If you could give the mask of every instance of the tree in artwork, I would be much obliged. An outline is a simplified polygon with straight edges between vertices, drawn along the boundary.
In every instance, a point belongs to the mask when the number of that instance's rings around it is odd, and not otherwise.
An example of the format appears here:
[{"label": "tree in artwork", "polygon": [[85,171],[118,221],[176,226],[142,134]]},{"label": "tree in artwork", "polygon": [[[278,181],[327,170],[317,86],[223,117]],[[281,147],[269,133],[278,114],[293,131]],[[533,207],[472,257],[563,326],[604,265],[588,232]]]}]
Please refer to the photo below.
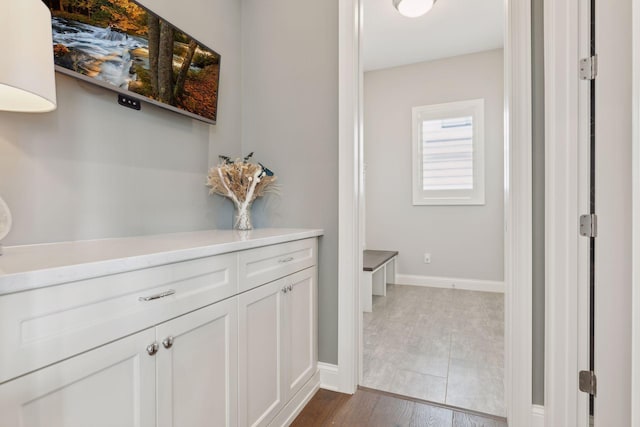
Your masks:
[{"label": "tree in artwork", "polygon": [[149,55],[150,77],[150,82],[152,89],[152,93],[154,97],[158,97],[158,64],[160,40],[160,21],[157,16],[150,14],[148,16],[148,49]]},{"label": "tree in artwork", "polygon": [[174,45],[173,40],[174,34],[173,27],[164,21],[160,20],[160,32],[158,56],[158,99],[163,102],[173,105],[173,51]]}]

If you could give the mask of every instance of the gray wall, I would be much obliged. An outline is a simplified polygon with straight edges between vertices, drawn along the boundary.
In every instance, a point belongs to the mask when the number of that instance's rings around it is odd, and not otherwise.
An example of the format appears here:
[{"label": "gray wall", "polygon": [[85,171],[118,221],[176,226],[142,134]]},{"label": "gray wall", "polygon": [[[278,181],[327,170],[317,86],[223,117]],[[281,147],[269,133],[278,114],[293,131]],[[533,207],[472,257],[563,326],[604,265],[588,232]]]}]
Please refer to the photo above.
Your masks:
[{"label": "gray wall", "polygon": [[533,342],[533,376],[532,389],[533,403],[539,405],[544,405],[544,343],[545,315],[544,311],[545,297],[545,238],[545,225],[544,221],[545,213],[545,188],[544,111],[544,66],[543,37],[543,0],[532,0],[532,45],[533,59],[532,63],[533,97],[533,201]]},{"label": "gray wall", "polygon": [[[415,275],[498,281],[503,281],[504,250],[503,119],[503,50],[499,49],[364,73],[364,147],[366,167],[366,246],[371,249],[390,249],[399,251],[399,273]],[[477,206],[413,206],[412,198],[412,107],[466,100],[485,99],[485,129],[484,142],[485,164],[485,204]],[[432,262],[426,265],[422,259],[425,252],[431,253]]]},{"label": "gray wall", "polygon": [[144,103],[141,113],[117,105],[114,93],[60,74],[56,75],[59,108],[53,113],[32,115],[0,112],[0,193],[12,210],[15,225],[4,243],[8,245],[148,234],[231,226],[232,212],[227,204],[208,196],[205,184],[209,156],[215,158],[219,152],[240,152],[240,5],[234,0],[190,0],[179,3],[167,0],[145,0],[144,4],[223,55],[219,104],[219,125],[211,126]]},{"label": "gray wall", "polygon": [[[222,54],[222,67],[218,126],[209,126],[145,104],[139,113],[117,106],[111,93],[58,74],[58,111],[40,116],[0,112],[0,194],[7,200],[14,214],[14,227],[5,244],[19,244],[167,232],[231,226],[232,209],[228,201],[207,195],[204,179],[208,165],[215,164],[218,153],[236,156],[251,149],[280,175],[281,195],[256,203],[254,217],[256,225],[324,227],[327,235],[321,240],[320,301],[320,361],[337,363],[337,46],[338,22],[337,1],[324,2],[281,0],[266,2],[255,0],[190,0],[178,3],[168,0],[144,0],[147,5]],[[534,355],[534,403],[541,403],[543,372],[540,367],[540,346]],[[244,28],[243,51],[242,99],[240,66],[241,2]],[[543,319],[543,302],[537,297],[533,304],[537,319]],[[542,15],[540,8],[535,9],[534,24],[541,30]],[[543,326],[535,320],[534,335],[540,337]],[[537,74],[542,73],[541,62],[537,62]]]},{"label": "gray wall", "polygon": [[242,0],[242,24],[244,29],[242,43],[242,120],[243,124],[242,147],[245,152],[256,151],[255,157],[274,170],[280,181],[280,196],[270,196],[256,203],[253,214],[255,225],[321,227],[326,231],[320,242],[319,257],[319,360],[329,363],[337,363],[338,309],[337,265],[338,191],[338,1],[290,0]]}]

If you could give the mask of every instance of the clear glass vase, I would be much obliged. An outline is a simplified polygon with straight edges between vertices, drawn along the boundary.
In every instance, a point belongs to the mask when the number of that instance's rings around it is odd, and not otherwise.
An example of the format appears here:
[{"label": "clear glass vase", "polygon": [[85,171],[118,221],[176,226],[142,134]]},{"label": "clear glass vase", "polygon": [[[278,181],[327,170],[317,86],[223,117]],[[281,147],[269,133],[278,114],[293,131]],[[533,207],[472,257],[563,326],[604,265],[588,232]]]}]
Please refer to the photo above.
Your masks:
[{"label": "clear glass vase", "polygon": [[252,230],[251,213],[251,203],[245,205],[243,204],[235,206],[234,223],[233,228],[237,230]]}]

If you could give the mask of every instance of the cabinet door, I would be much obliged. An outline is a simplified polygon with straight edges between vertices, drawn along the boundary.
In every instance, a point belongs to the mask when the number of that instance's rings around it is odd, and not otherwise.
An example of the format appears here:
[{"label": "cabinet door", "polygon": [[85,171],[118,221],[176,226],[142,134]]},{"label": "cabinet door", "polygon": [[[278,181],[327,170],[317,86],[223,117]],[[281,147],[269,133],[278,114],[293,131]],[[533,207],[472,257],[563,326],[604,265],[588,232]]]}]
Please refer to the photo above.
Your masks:
[{"label": "cabinet door", "polygon": [[278,280],[239,295],[239,424],[243,427],[266,426],[284,405],[284,379],[282,353],[283,338],[284,280]]},{"label": "cabinet door", "polygon": [[42,369],[4,384],[0,386],[0,426],[23,427],[155,427],[156,422],[155,413],[155,357],[148,355],[145,348],[155,340],[154,329],[149,329]]},{"label": "cabinet door", "polygon": [[292,288],[286,295],[284,328],[285,332],[284,348],[286,383],[287,391],[286,400],[292,398],[313,375],[317,368],[317,272],[315,267],[293,274],[285,279],[285,284]]},{"label": "cabinet door", "polygon": [[237,426],[237,297],[233,298],[208,306],[160,325],[156,329],[157,337],[160,347],[157,357],[158,404],[158,427],[181,427],[188,426],[207,427]]}]

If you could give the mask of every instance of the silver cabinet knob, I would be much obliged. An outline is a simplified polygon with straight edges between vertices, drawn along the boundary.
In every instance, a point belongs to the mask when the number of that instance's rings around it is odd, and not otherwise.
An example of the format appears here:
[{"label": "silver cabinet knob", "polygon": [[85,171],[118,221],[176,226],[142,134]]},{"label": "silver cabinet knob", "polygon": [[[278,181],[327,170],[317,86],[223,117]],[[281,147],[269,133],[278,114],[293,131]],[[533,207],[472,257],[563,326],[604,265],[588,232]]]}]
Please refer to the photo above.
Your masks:
[{"label": "silver cabinet knob", "polygon": [[293,289],[293,285],[288,285],[290,286],[285,286],[282,290],[282,292],[286,294],[287,293],[292,291]]},{"label": "silver cabinet knob", "polygon": [[159,345],[157,342],[153,342],[153,343],[148,346],[147,346],[146,350],[148,354],[152,356],[156,354],[157,353],[159,349]]},{"label": "silver cabinet knob", "polygon": [[172,347],[174,341],[174,337],[173,336],[169,336],[163,340],[162,343],[165,348],[168,349]]}]

